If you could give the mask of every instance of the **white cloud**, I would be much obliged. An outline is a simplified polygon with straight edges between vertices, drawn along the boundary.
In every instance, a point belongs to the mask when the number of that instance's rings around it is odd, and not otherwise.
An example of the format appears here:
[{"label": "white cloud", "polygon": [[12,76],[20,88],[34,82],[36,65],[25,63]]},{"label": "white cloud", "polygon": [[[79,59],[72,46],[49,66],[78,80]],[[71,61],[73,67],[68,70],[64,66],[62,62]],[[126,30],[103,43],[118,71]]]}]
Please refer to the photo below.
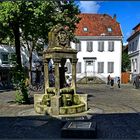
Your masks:
[{"label": "white cloud", "polygon": [[99,2],[91,1],[80,1],[79,3],[79,7],[82,13],[97,13],[100,7]]}]

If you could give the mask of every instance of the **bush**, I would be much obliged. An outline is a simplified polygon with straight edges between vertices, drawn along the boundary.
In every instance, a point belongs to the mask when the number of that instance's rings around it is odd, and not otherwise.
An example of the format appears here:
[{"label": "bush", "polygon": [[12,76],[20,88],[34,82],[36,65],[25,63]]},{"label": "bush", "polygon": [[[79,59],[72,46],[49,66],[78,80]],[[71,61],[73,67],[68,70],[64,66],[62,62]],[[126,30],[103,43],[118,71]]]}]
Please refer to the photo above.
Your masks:
[{"label": "bush", "polygon": [[22,69],[17,71],[15,70],[13,71],[13,75],[14,75],[13,79],[14,85],[16,90],[15,101],[20,104],[25,104],[29,103],[28,90],[26,83],[26,77]]}]

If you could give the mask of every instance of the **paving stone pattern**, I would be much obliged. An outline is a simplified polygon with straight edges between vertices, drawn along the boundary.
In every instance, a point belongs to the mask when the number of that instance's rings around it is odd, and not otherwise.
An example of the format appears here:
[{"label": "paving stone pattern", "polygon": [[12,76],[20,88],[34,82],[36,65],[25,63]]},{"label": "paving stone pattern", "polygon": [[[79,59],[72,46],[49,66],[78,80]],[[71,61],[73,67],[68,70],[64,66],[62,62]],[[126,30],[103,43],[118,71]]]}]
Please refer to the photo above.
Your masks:
[{"label": "paving stone pattern", "polygon": [[[121,85],[121,89],[118,89],[116,85],[113,90],[108,86],[104,84],[99,85],[78,85],[78,92],[82,94],[82,93],[88,93],[88,103],[91,111],[88,112],[90,120],[97,123],[97,138],[116,139],[128,139],[140,138],[140,89],[135,89],[130,85]],[[19,139],[24,138],[41,139],[39,138],[50,139],[61,139],[61,130],[62,124],[61,120],[48,116],[44,116],[38,115],[32,112],[33,108],[33,104],[27,105],[18,105],[11,102],[14,98],[15,91],[2,92],[1,90],[0,95],[0,139],[9,138]],[[34,93],[30,94],[33,95]]]}]

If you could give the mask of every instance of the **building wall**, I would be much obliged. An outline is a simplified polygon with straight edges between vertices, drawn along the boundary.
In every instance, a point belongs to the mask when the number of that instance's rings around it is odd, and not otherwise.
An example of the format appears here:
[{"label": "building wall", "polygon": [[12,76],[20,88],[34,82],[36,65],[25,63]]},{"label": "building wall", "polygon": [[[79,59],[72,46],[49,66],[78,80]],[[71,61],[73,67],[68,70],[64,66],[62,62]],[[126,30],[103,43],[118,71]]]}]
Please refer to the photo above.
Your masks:
[{"label": "building wall", "polygon": [[[3,67],[12,67],[12,64],[2,64],[2,54],[14,54],[15,52],[15,47],[3,45],[0,45],[0,66]],[[21,58],[22,64],[28,67],[29,65],[29,54],[27,49],[23,47],[21,47]],[[39,58],[36,52],[33,52],[33,57],[32,64],[33,70],[35,68],[36,62],[37,60],[38,62]]]},{"label": "building wall", "polygon": [[134,74],[132,73],[139,74],[140,72],[140,34],[139,34],[136,36],[128,42],[128,52],[131,62],[131,73]]},{"label": "building wall", "polygon": [[[85,63],[83,58],[86,57],[90,58],[90,57],[94,58],[93,57],[97,58],[95,60],[95,64],[94,73],[97,77],[98,76],[104,80],[106,80],[106,78],[110,73],[108,73],[108,62],[114,62],[114,73],[111,73],[112,78],[113,77],[119,77],[117,76],[121,77],[121,59],[122,45],[121,40],[81,40],[81,51],[77,53],[78,62],[81,62],[82,64],[82,72],[81,72],[84,76],[85,70]],[[104,62],[104,73],[100,73],[99,75],[98,70],[98,62]],[[91,52],[87,52],[87,41],[92,41],[93,43],[93,51]],[[98,49],[98,41],[104,41],[104,50],[103,52],[99,52]],[[114,41],[114,51],[110,52],[109,50],[108,52],[108,42],[110,41]],[[71,43],[72,48],[76,49],[75,48],[75,43]],[[80,74],[77,74],[77,76],[80,76]]]}]

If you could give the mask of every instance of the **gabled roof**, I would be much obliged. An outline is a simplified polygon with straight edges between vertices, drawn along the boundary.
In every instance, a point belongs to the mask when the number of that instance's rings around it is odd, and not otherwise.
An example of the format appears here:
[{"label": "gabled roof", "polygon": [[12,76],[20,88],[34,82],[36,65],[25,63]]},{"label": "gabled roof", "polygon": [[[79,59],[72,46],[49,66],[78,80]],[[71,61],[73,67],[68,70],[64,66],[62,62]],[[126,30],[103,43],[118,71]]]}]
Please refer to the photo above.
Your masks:
[{"label": "gabled roof", "polygon": [[[81,19],[79,23],[77,24],[77,28],[75,32],[75,35],[78,36],[103,36],[101,35],[106,36],[122,36],[121,27],[120,29],[120,24],[116,21],[116,17],[112,18],[112,17],[106,14],[85,14],[83,13],[78,16],[81,18]],[[86,30],[88,31],[84,31],[84,29]]]},{"label": "gabled roof", "polygon": [[140,32],[140,23],[138,24],[132,29],[133,31],[132,35],[126,40],[129,41],[136,37]]}]

